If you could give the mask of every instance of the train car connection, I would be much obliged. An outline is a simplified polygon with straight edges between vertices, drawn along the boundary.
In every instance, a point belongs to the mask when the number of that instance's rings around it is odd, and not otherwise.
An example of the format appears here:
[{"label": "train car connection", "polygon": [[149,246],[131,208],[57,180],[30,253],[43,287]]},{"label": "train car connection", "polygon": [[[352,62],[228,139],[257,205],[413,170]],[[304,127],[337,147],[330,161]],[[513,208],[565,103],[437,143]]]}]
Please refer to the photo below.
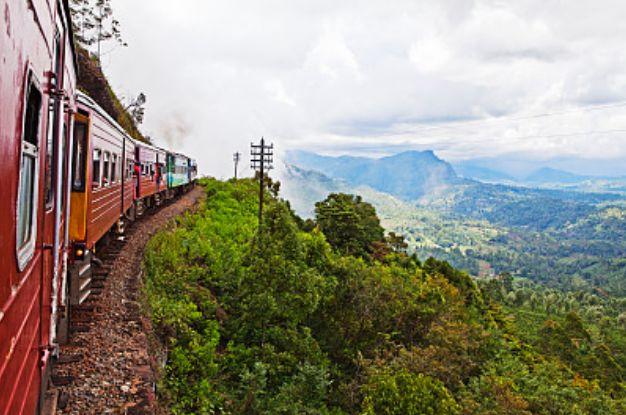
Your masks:
[{"label": "train car connection", "polygon": [[0,33],[0,161],[0,174],[2,178],[0,190],[0,266],[3,275],[0,281],[0,415],[33,414],[38,410],[53,355],[56,351],[58,324],[63,319],[66,281],[65,277],[69,186],[67,178],[75,102],[76,69],[68,1],[40,0],[22,1],[0,0],[4,24]]}]

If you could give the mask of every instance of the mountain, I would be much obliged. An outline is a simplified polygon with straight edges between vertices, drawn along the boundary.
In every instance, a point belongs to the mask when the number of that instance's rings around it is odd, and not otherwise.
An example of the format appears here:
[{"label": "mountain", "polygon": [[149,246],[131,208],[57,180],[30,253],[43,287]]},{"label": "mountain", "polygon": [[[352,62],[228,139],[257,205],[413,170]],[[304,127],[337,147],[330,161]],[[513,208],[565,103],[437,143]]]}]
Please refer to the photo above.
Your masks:
[{"label": "mountain", "polygon": [[367,186],[353,186],[341,179],[334,179],[316,171],[306,170],[294,165],[285,164],[284,169],[280,169],[281,195],[289,201],[292,208],[298,215],[304,218],[313,218],[315,203],[324,200],[330,193],[348,193],[357,194],[374,204],[378,208],[383,208],[382,218],[394,216],[391,212],[404,211],[411,208],[411,204],[402,201],[389,194],[377,191]]},{"label": "mountain", "polygon": [[376,159],[372,158],[347,156],[335,157],[322,156],[312,153],[298,151],[289,153],[288,158],[289,162],[304,169],[322,172],[329,177],[344,180],[349,184],[353,186],[365,185],[375,190],[387,193],[405,200],[417,200],[424,196],[443,192],[451,186],[463,183],[464,179],[459,178],[450,164],[440,159],[431,151],[409,151],[386,157]]},{"label": "mountain", "polygon": [[509,183],[517,181],[513,176],[495,169],[492,169],[465,162],[454,163],[453,166],[456,172],[462,177],[486,182],[501,183]]},{"label": "mountain", "polygon": [[526,182],[533,183],[557,183],[570,184],[582,182],[591,178],[588,176],[584,176],[561,170],[548,167],[544,167],[535,171],[526,177]]},{"label": "mountain", "polygon": [[456,164],[461,164],[475,166],[497,171],[521,180],[532,174],[532,173],[545,167],[570,172],[576,175],[597,177],[612,178],[626,176],[626,158],[620,157],[604,159],[562,156],[560,157],[539,157],[536,155],[512,153],[486,157],[478,157],[456,162]]},{"label": "mountain", "polygon": [[[592,214],[600,206],[621,201],[624,197],[617,193],[605,193],[581,192],[559,188],[518,186],[495,183],[487,183],[458,177],[451,165],[438,157],[431,151],[416,152],[412,151],[378,159],[351,156],[331,157],[304,152],[290,153],[289,158],[293,161],[281,182],[296,211],[308,217],[312,216],[315,202],[322,200],[331,192],[359,193],[369,192],[369,196],[379,199],[381,194],[412,206],[423,208],[456,218],[483,221],[499,226],[520,228],[542,232],[550,228],[557,229],[566,227]],[[570,177],[566,175],[547,172],[543,177]]]}]

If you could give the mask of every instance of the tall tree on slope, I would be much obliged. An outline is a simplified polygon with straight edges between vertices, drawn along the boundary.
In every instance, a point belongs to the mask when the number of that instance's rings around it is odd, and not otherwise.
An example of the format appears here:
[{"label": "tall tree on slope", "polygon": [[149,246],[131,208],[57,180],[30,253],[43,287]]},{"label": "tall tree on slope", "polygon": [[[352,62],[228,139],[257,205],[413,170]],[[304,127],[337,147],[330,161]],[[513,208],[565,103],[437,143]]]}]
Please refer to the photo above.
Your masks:
[{"label": "tall tree on slope", "polygon": [[91,47],[95,44],[95,54],[99,62],[102,55],[102,44],[108,41],[113,40],[122,46],[127,46],[127,43],[122,39],[119,21],[114,18],[111,4],[111,0],[71,0],[71,10],[74,30],[77,42],[86,49],[91,51]]}]

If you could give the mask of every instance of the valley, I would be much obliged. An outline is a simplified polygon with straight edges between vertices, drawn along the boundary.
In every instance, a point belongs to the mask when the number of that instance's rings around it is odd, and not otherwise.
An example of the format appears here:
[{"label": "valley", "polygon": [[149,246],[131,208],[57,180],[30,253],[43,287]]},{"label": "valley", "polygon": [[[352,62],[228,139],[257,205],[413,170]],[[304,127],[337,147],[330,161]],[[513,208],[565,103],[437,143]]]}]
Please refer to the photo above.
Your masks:
[{"label": "valley", "polygon": [[[626,197],[617,192],[592,192],[565,190],[572,183],[546,188],[487,183],[458,176],[453,167],[430,152],[409,152],[379,160],[347,157],[333,158],[298,152],[290,156],[289,163],[281,173],[283,193],[297,213],[306,218],[312,216],[315,202],[322,200],[330,193],[357,193],[375,206],[385,229],[405,236],[410,250],[423,260],[431,256],[445,260],[479,278],[487,278],[508,272],[518,278],[540,283],[546,287],[568,290],[596,290],[621,296],[626,294]],[[584,180],[591,186],[589,177]]]}]

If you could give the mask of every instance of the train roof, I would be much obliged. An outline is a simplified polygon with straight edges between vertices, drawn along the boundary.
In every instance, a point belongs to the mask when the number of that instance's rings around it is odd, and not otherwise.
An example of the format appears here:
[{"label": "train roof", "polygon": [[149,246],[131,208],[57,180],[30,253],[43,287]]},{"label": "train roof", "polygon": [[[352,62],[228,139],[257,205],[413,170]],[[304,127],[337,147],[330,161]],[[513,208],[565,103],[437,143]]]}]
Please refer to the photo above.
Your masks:
[{"label": "train roof", "polygon": [[137,143],[137,140],[135,140],[127,133],[125,129],[118,124],[116,120],[115,120],[90,97],[86,94],[79,91],[77,94],[77,99],[78,103],[83,105],[96,112],[105,119],[123,135],[133,143]]},{"label": "train roof", "polygon": [[151,148],[155,150],[165,152],[176,156],[185,158],[195,163],[195,159],[190,158],[184,154],[149,144],[139,140],[133,139],[116,121],[88,95],[79,91],[77,94],[77,99],[78,103],[83,105],[96,112],[105,119],[129,140],[137,146],[141,146]]}]

